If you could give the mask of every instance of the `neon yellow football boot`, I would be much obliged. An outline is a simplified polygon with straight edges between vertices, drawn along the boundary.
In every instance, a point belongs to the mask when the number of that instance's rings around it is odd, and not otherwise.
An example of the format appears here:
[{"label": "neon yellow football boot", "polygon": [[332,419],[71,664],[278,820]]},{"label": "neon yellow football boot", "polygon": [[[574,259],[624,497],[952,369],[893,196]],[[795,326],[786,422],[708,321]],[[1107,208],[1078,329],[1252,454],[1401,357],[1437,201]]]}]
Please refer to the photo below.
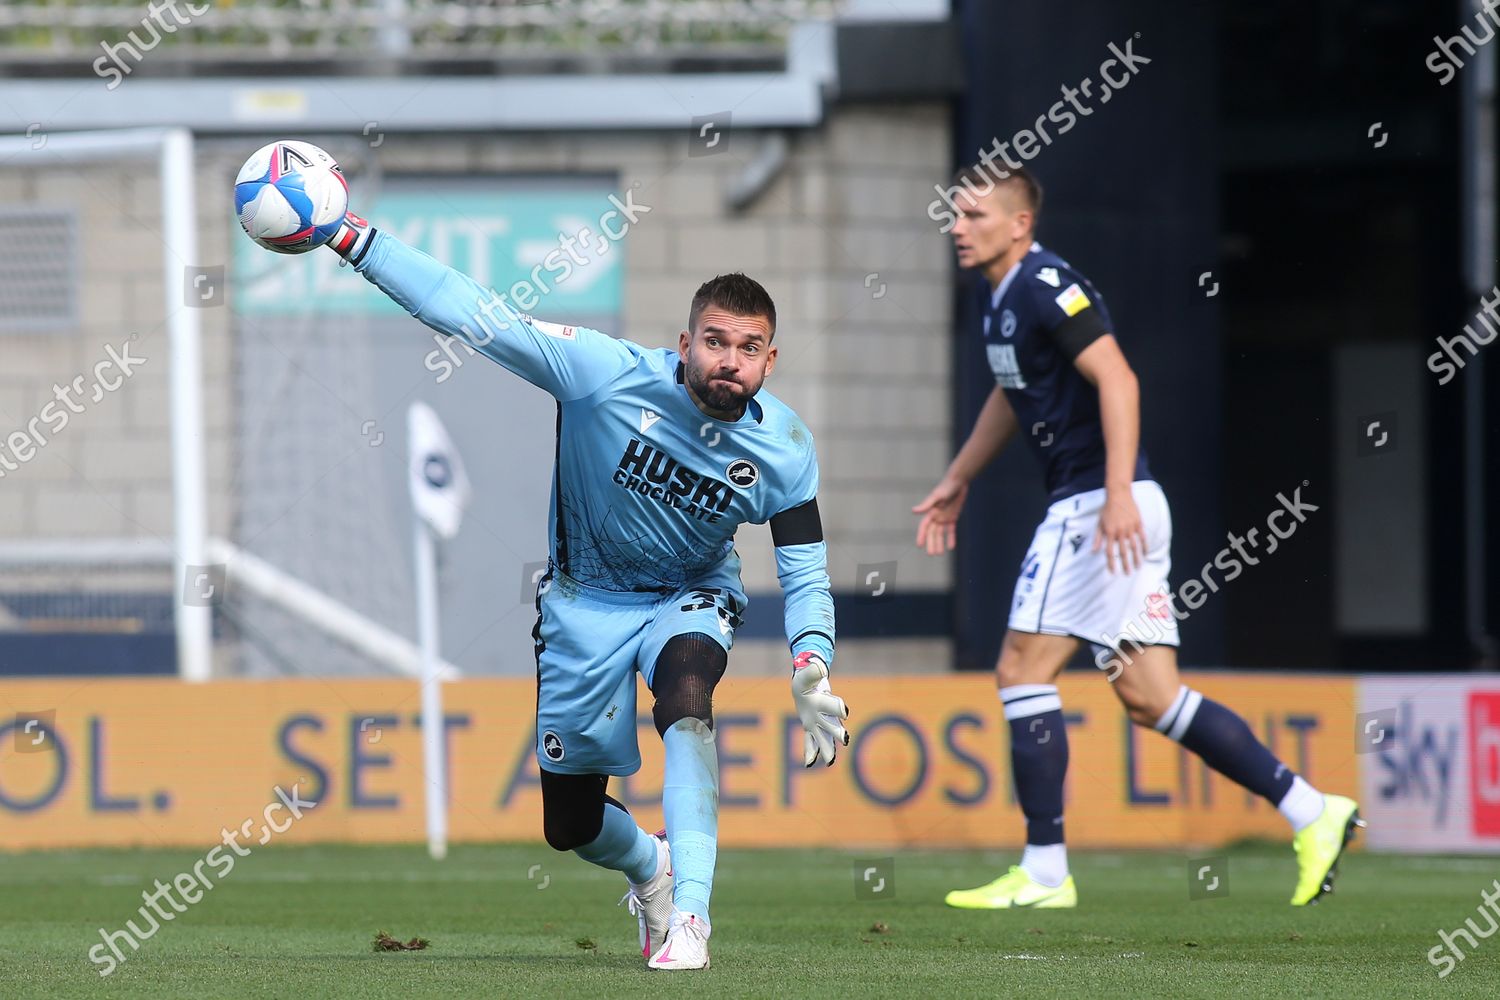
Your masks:
[{"label": "neon yellow football boot", "polygon": [[1354,837],[1357,829],[1367,825],[1359,816],[1357,803],[1347,797],[1325,794],[1323,810],[1319,818],[1294,835],[1293,845],[1297,855],[1299,870],[1298,882],[1290,902],[1294,907],[1313,904],[1332,891],[1338,863],[1345,848]]},{"label": "neon yellow football boot", "polygon": [[1077,906],[1076,886],[1070,874],[1060,886],[1049,887],[1036,882],[1020,866],[1012,866],[1006,874],[986,885],[971,889],[950,891],[945,898],[946,905],[967,909],[1039,908],[1072,908]]}]

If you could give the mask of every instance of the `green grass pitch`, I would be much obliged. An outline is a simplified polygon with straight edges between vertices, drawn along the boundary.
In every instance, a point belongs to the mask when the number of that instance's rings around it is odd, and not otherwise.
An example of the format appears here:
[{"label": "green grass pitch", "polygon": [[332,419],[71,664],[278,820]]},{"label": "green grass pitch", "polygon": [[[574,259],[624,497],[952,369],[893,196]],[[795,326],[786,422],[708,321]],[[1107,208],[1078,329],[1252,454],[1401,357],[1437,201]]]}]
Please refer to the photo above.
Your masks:
[{"label": "green grass pitch", "polygon": [[[404,998],[409,997],[952,997],[1150,996],[1391,997],[1500,995],[1500,934],[1484,941],[1443,981],[1426,957],[1441,928],[1451,930],[1477,914],[1481,890],[1500,874],[1500,859],[1347,856],[1335,895],[1304,911],[1287,906],[1294,875],[1290,848],[1254,846],[1211,852],[1229,854],[1229,896],[1190,902],[1187,852],[1074,853],[1081,907],[1074,911],[959,912],[941,905],[944,890],[984,882],[1014,858],[1011,854],[895,851],[894,898],[856,900],[853,853],[830,851],[722,850],[716,884],[711,969],[701,973],[649,973],[637,951],[635,923],[617,903],[624,879],[538,845],[461,846],[444,862],[431,862],[419,847],[274,847],[243,858],[213,891],[161,929],[107,979],[86,957],[102,926],[114,931],[135,915],[142,891],[191,867],[203,852],[154,850],[40,852],[0,856],[0,997]],[[426,952],[375,953],[370,944],[376,931],[432,940]]]}]

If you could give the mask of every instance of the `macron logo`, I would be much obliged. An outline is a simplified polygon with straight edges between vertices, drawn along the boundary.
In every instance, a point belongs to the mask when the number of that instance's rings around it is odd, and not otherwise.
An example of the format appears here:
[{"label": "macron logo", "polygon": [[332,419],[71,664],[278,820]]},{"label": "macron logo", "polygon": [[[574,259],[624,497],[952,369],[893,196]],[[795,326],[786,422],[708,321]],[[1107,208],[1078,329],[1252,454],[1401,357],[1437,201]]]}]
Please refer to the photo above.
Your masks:
[{"label": "macron logo", "polygon": [[1040,268],[1037,274],[1038,279],[1047,284],[1055,288],[1060,287],[1060,277],[1056,268],[1050,267]]},{"label": "macron logo", "polygon": [[640,419],[640,432],[644,434],[653,425],[661,419],[660,415],[653,411],[642,407]]}]

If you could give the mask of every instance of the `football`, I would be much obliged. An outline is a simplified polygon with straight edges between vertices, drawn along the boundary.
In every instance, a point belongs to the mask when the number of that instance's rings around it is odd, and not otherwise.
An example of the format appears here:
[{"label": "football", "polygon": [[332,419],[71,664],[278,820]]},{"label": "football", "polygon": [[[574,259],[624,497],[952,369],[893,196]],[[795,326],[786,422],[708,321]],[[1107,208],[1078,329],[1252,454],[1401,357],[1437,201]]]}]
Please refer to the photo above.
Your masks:
[{"label": "football", "polygon": [[257,150],[241,167],[235,182],[235,204],[241,226],[253,241],[271,251],[288,254],[305,253],[328,242],[336,234],[348,208],[348,185],[336,160],[326,151],[310,143],[294,140],[277,140]]}]

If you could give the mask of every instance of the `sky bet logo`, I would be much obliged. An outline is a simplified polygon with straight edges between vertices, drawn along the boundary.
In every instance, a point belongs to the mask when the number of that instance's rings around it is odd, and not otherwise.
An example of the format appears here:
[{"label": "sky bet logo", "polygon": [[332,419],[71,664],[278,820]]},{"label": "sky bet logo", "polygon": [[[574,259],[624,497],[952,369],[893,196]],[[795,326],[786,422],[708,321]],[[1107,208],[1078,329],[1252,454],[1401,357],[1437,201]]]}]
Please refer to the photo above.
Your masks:
[{"label": "sky bet logo", "polygon": [[[1419,718],[1420,702],[1404,701],[1395,708],[1362,716],[1356,737],[1372,745],[1377,736],[1381,742],[1373,747],[1377,794],[1382,801],[1431,808],[1434,828],[1447,829],[1462,750],[1460,743],[1462,726],[1459,720]],[[1480,714],[1471,702],[1470,715],[1477,721]]]},{"label": "sky bet logo", "polygon": [[724,482],[692,471],[661,450],[632,437],[612,477],[617,485],[681,511],[691,517],[710,523],[718,523],[736,494],[734,489]]}]

